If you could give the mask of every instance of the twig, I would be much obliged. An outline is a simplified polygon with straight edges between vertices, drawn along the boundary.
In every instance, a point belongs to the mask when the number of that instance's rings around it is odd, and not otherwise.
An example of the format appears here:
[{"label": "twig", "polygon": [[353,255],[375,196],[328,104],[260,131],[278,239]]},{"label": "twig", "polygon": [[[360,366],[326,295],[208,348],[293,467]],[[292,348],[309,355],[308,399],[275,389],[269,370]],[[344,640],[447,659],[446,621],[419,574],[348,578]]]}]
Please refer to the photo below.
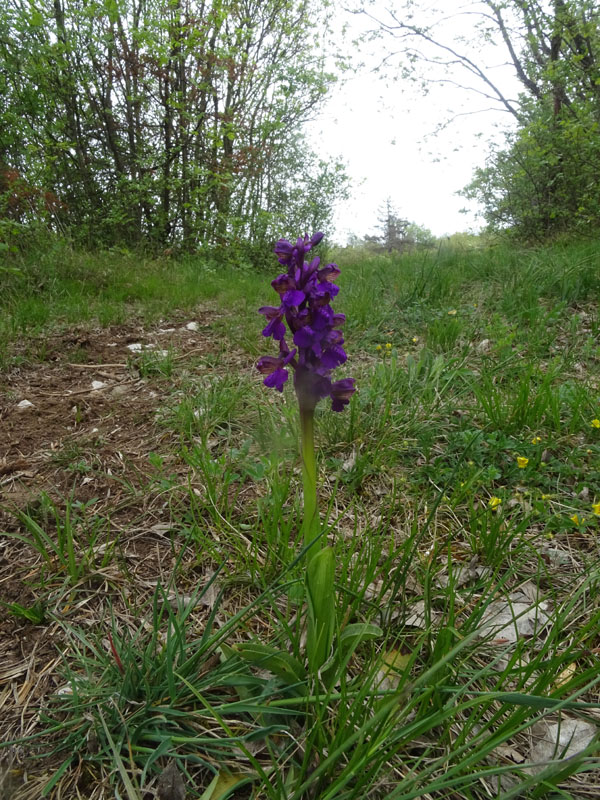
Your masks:
[{"label": "twig", "polygon": [[79,364],[67,362],[67,366],[75,368],[87,369],[110,368],[118,368],[127,369],[129,365],[125,364],[116,363],[110,364]]},{"label": "twig", "polygon": [[194,353],[201,351],[205,351],[206,350],[205,346],[201,347],[194,348],[186,352],[174,357],[172,360],[174,361],[178,361],[185,358]]},{"label": "twig", "polygon": [[137,383],[137,381],[130,379],[126,379],[110,385],[108,384],[101,387],[76,390],[66,393],[50,393],[45,396],[54,397],[62,397],[67,398],[89,393],[102,391],[106,389],[113,389],[126,383]]}]

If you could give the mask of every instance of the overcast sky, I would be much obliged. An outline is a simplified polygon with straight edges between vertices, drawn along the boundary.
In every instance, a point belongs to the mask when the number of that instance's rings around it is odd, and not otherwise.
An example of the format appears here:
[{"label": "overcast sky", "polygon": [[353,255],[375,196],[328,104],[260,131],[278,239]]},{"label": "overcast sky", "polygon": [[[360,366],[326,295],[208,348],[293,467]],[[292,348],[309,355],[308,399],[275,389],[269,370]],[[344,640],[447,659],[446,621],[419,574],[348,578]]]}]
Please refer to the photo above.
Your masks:
[{"label": "overcast sky", "polygon": [[[334,89],[324,111],[310,129],[314,144],[320,154],[342,157],[352,181],[351,200],[339,205],[336,213],[334,238],[340,243],[345,243],[349,234],[363,235],[374,231],[377,222],[378,210],[389,195],[400,216],[430,229],[438,237],[458,231],[477,230],[483,223],[476,215],[477,207],[456,193],[469,182],[476,167],[484,165],[490,138],[501,136],[499,131],[512,124],[510,114],[490,111],[460,116],[443,131],[433,136],[436,127],[454,114],[461,114],[491,105],[474,94],[444,86],[434,86],[426,96],[413,84],[398,80],[398,70],[390,67],[383,78],[371,70],[393,46],[393,40],[389,37],[371,43],[362,54],[368,66]],[[438,33],[451,41],[474,16],[453,15],[465,8],[465,0],[443,0],[443,8],[448,17],[440,21]],[[516,91],[516,81],[510,68],[501,66],[506,54],[496,46],[483,52],[467,51],[472,58],[482,59],[493,65],[495,79]],[[364,19],[352,18],[354,29],[365,24]],[[479,4],[470,2],[469,11]]]}]

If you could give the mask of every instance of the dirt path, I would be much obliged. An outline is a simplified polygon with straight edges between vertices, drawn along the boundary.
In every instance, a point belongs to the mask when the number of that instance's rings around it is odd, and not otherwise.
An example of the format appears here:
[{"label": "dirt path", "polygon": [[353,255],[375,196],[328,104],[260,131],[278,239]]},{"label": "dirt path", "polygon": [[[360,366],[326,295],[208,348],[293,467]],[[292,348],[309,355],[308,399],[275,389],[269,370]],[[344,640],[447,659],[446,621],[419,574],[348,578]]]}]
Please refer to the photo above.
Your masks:
[{"label": "dirt path", "polygon": [[[202,322],[187,318],[171,319],[148,329],[133,324],[103,329],[82,329],[50,336],[38,343],[45,352],[44,361],[22,364],[0,378],[0,602],[0,741],[10,742],[38,730],[40,707],[49,695],[59,690],[63,629],[54,621],[38,625],[7,611],[8,603],[31,608],[44,588],[39,581],[45,570],[51,577],[54,601],[66,620],[95,628],[111,602],[118,614],[119,598],[112,589],[116,586],[127,596],[123,575],[140,590],[140,600],[169,572],[173,557],[169,529],[169,511],[148,456],[152,452],[166,461],[170,471],[184,468],[175,461],[172,432],[161,421],[161,410],[177,388],[177,382],[159,372],[166,363],[175,372],[185,367],[206,371],[219,357],[211,330],[214,317],[202,312]],[[25,532],[15,515],[22,511],[56,537],[55,509],[63,513],[67,497],[73,509],[90,507],[102,533],[97,543],[98,560],[94,568],[94,586],[87,580],[74,587],[56,564],[46,565],[38,550],[11,536]],[[16,746],[0,752],[0,797],[37,797],[52,768],[52,761],[37,762],[32,779],[29,748]],[[110,539],[119,541],[119,561],[102,566],[101,552]],[[66,583],[61,601],[60,582]]]}]

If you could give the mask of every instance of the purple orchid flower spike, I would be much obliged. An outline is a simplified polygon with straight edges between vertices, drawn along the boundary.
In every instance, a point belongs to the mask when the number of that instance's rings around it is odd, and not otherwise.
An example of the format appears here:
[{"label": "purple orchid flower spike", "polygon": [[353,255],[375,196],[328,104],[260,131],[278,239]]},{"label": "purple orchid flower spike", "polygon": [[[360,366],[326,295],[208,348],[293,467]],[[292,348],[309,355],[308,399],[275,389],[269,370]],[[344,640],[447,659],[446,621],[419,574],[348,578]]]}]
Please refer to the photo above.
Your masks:
[{"label": "purple orchid flower spike", "polygon": [[[288,269],[271,282],[280,299],[280,306],[264,306],[258,311],[265,316],[267,324],[262,332],[265,337],[271,337],[280,343],[280,357],[264,356],[257,363],[258,370],[265,375],[264,384],[281,392],[288,377],[288,367],[294,370],[294,384],[301,411],[313,411],[319,399],[330,396],[333,411],[342,411],[355,391],[354,378],[346,378],[333,383],[330,378],[331,372],[346,361],[347,356],[343,348],[344,338],[339,328],[345,323],[345,315],[333,312],[329,302],[338,295],[339,287],[333,282],[340,273],[339,267],[332,263],[319,269],[320,260],[317,256],[307,263],[304,257],[323,239],[323,233],[317,232],[310,238],[306,235],[294,243],[280,238],[274,249],[279,263]],[[285,340],[288,329],[295,348],[290,350]]]},{"label": "purple orchid flower spike", "polygon": [[[289,367],[293,370],[295,389],[299,405],[304,513],[301,534],[307,552],[306,590],[307,606],[307,632],[306,647],[309,666],[316,676],[330,654],[336,627],[336,604],[333,589],[335,578],[335,557],[333,549],[327,545],[320,524],[317,487],[317,467],[314,440],[314,411],[319,400],[330,397],[333,411],[340,412],[348,405],[356,389],[353,377],[332,382],[330,373],[348,359],[343,348],[344,338],[340,329],[345,321],[345,315],[334,312],[330,304],[340,291],[334,281],[341,272],[335,263],[321,268],[318,256],[307,262],[305,257],[324,237],[319,231],[311,237],[298,238],[295,244],[283,238],[276,243],[275,252],[279,262],[287,270],[272,281],[272,287],[279,296],[280,306],[264,306],[258,310],[265,316],[266,324],[262,334],[279,342],[279,355],[261,357],[256,366],[264,376],[264,384],[281,392],[289,376]],[[286,336],[291,337],[294,347],[287,345]]]}]

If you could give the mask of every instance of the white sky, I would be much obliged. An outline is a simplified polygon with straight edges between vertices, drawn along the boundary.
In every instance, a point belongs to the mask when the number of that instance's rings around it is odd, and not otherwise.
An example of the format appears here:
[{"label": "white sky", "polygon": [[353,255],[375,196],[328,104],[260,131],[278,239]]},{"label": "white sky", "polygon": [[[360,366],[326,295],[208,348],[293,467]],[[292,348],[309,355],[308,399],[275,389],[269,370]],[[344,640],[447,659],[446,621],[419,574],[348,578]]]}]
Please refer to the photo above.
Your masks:
[{"label": "white sky", "polygon": [[[456,193],[469,182],[476,167],[484,165],[490,138],[499,137],[499,130],[513,124],[511,114],[491,111],[458,117],[449,127],[435,136],[431,136],[436,127],[456,113],[489,107],[490,103],[464,91],[446,86],[434,86],[426,97],[411,83],[401,82],[391,60],[385,80],[367,68],[333,90],[323,113],[311,126],[312,140],[319,154],[342,157],[352,181],[351,198],[337,208],[333,238],[343,245],[349,234],[363,235],[375,231],[379,209],[389,195],[400,216],[431,229],[436,236],[479,229],[484,222],[476,217],[477,207]],[[499,47],[490,47],[483,54],[467,51],[473,60],[485,59],[494,66],[494,79],[517,95],[517,83],[512,68],[500,66],[507,56]],[[393,48],[393,40],[389,37],[366,45],[363,57],[371,67]],[[472,15],[440,22],[439,33],[447,41],[473,19]],[[464,9],[466,0],[443,0],[444,13]],[[366,24],[365,19],[343,15],[353,26]],[[460,213],[462,208],[469,208],[468,214]],[[481,4],[469,2],[470,9]]]}]

